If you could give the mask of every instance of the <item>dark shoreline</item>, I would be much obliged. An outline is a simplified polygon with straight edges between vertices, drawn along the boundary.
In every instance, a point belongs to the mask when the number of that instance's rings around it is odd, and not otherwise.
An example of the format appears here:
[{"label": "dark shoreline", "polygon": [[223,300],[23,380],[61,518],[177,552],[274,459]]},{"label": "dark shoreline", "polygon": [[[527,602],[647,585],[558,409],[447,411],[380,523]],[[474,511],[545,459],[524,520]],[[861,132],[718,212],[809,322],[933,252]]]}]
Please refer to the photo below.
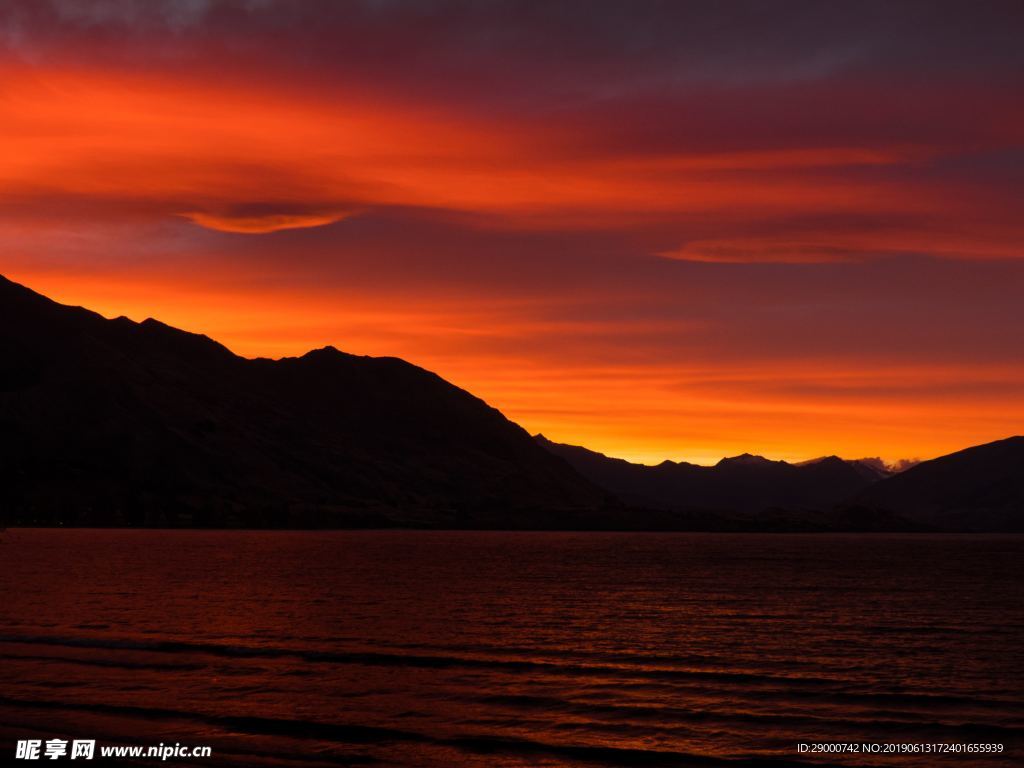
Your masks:
[{"label": "dark shoreline", "polygon": [[379,526],[262,527],[240,526],[207,527],[158,525],[136,526],[114,525],[58,525],[18,524],[0,527],[0,538],[5,531],[24,530],[178,530],[260,532],[278,532],[282,534],[306,534],[310,532],[356,531],[403,532],[491,532],[495,534],[597,534],[741,534],[745,535],[774,534],[789,536],[866,535],[894,536],[1024,536],[1023,530],[980,530],[941,528],[922,529],[880,528],[827,528],[741,527],[731,528],[575,527],[460,527],[399,525]]}]

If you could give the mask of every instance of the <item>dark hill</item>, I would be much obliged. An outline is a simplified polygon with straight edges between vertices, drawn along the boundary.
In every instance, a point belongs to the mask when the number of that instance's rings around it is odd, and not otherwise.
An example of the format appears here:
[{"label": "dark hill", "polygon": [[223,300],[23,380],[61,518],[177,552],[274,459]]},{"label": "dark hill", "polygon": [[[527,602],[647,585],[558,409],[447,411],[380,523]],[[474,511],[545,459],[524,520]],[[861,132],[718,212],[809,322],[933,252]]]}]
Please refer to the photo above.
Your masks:
[{"label": "dark hill", "polygon": [[429,372],[397,359],[350,356],[329,347],[284,360],[244,359],[206,337],[177,330],[156,321],[109,320],[84,309],[60,305],[0,277],[0,503],[6,522],[22,524],[300,526],[403,525],[544,525],[547,515],[572,514],[602,506],[605,496],[563,462],[535,444],[530,435],[482,401]]},{"label": "dark hill", "polygon": [[554,443],[539,435],[535,439],[549,451],[565,459],[586,478],[629,503],[671,510],[695,509],[756,513],[771,509],[802,510],[829,510],[860,492],[879,479],[880,475],[865,465],[832,456],[797,465],[747,454],[723,459],[712,467],[667,461],[655,466],[634,464],[579,447]]},{"label": "dark hill", "polygon": [[895,513],[909,519],[947,530],[1024,531],[1024,437],[1018,436],[970,448],[918,464],[865,490],[857,500],[864,506]]}]

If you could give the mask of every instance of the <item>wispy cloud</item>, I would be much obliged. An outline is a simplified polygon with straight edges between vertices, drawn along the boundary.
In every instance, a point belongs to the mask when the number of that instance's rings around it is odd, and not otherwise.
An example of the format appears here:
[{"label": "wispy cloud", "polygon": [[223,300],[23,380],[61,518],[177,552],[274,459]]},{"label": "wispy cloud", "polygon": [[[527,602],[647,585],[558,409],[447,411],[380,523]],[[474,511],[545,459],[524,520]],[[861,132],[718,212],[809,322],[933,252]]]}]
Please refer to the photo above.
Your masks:
[{"label": "wispy cloud", "polygon": [[319,227],[338,222],[348,217],[350,213],[345,211],[326,213],[283,213],[256,215],[240,215],[220,214],[195,211],[182,213],[181,216],[204,228],[225,232],[254,235],[275,232],[283,230]]}]

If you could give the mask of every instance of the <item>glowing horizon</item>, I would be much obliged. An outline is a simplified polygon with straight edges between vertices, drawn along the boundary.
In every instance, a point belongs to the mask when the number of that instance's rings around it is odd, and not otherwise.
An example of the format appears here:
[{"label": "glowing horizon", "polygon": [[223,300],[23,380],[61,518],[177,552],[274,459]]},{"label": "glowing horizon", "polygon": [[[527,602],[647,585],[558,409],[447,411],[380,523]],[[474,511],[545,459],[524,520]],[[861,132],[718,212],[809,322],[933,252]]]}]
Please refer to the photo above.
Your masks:
[{"label": "glowing horizon", "polygon": [[402,356],[483,398],[529,431],[629,460],[710,462],[745,452],[794,461],[821,456],[927,458],[1024,432],[1024,225],[1018,206],[1024,191],[1024,60],[1005,9],[970,10],[974,36],[962,39],[956,13],[945,12],[924,29],[912,11],[889,6],[883,22],[849,8],[779,9],[777,18],[688,6],[636,9],[626,18],[599,4],[553,4],[541,12],[515,2],[492,7],[222,1],[205,4],[10,3],[0,13],[0,120],[0,273],[58,301],[205,333],[245,357],[294,355],[329,344],[354,354]]}]

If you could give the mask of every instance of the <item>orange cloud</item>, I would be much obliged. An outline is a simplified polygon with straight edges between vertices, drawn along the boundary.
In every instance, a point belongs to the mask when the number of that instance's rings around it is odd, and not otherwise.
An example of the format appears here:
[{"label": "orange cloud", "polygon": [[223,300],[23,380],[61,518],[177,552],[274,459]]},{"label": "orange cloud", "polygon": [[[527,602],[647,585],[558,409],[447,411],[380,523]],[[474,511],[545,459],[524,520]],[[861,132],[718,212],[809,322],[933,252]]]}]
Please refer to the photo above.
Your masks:
[{"label": "orange cloud", "polygon": [[810,231],[796,226],[792,232],[773,233],[742,238],[719,238],[693,241],[678,249],[661,252],[662,257],[687,261],[718,263],[753,263],[806,264],[838,262],[898,254],[925,254],[947,258],[1024,258],[1024,228],[1015,222],[985,225],[980,223],[966,231],[962,226],[950,228],[945,224],[928,221],[918,228],[890,226],[880,230],[865,226],[858,231],[839,224],[827,230]]},{"label": "orange cloud", "polygon": [[0,62],[7,88],[0,110],[6,148],[0,160],[0,194],[9,199],[69,196],[122,208],[126,200],[145,201],[168,217],[183,214],[197,223],[228,231],[256,232],[321,224],[318,217],[231,217],[208,212],[254,202],[334,210],[356,205],[417,206],[489,215],[501,225],[561,227],[635,226],[638,220],[740,212],[749,217],[817,213],[928,213],[969,205],[941,186],[881,176],[850,176],[849,169],[897,167],[926,158],[927,150],[903,146],[868,149],[844,147],[713,152],[683,147],[636,155],[573,143],[579,124],[498,120],[474,114],[375,101],[362,94],[338,92],[328,102],[304,93],[212,83],[206,78],[93,70],[36,68]]},{"label": "orange cloud", "polygon": [[349,212],[342,212],[319,214],[269,214],[253,216],[236,216],[199,212],[185,212],[180,215],[200,226],[217,231],[244,234],[264,234],[283,230],[309,228],[323,226],[341,221],[349,216]]}]

